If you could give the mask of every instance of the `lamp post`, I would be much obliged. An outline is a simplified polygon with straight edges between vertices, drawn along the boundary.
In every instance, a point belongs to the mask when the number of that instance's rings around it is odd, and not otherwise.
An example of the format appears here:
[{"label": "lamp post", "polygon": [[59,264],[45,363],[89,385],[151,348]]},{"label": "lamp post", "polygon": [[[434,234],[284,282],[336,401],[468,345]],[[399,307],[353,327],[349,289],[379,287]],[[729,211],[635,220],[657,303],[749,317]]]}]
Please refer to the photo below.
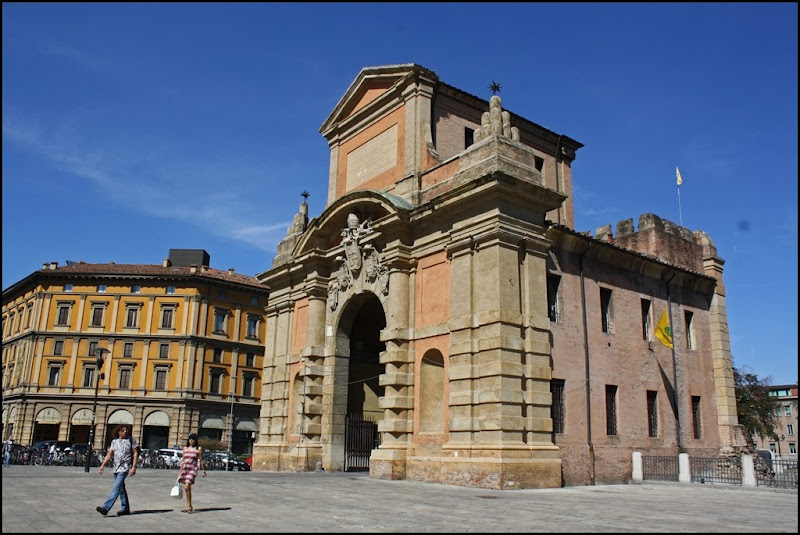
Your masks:
[{"label": "lamp post", "polygon": [[91,423],[89,443],[85,465],[85,472],[89,474],[91,460],[93,456],[94,448],[96,425],[96,411],[98,396],[99,382],[102,376],[101,371],[104,361],[103,355],[109,352],[109,350],[104,348],[96,348],[93,354],[97,357],[96,362],[94,399]]},{"label": "lamp post", "polygon": [[781,456],[781,442],[785,439],[785,435],[783,434],[781,434],[779,438],[777,446],[778,446],[778,458],[782,457]]},{"label": "lamp post", "polygon": [[232,446],[234,431],[234,413],[235,391],[236,376],[231,375],[231,392],[230,415],[230,435],[228,443],[228,453],[231,454],[232,452]]},{"label": "lamp post", "polygon": [[[5,400],[5,392],[7,385],[7,378],[10,377],[9,371],[4,368],[2,378],[2,407],[3,415],[7,414],[6,413]],[[2,422],[0,427],[2,430],[2,439],[5,440],[6,438],[6,419],[4,418]]]}]

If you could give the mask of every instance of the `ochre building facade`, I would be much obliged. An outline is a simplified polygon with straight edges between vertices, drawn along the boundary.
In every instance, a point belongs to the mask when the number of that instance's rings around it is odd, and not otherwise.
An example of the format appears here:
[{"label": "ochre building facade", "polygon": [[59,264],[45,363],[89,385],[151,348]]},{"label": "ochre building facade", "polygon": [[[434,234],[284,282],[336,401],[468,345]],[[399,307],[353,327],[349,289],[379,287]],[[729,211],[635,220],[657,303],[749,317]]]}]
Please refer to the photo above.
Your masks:
[{"label": "ochre building facade", "polygon": [[[266,329],[265,312],[269,291],[253,277],[209,267],[210,256],[204,250],[172,249],[161,265],[70,262],[62,267],[53,261],[3,291],[3,438],[13,437],[17,443],[31,445],[40,440],[61,440],[88,443],[95,392],[97,387],[96,448],[104,450],[117,423],[133,424],[133,436],[147,449],[183,446],[190,431],[227,445],[236,453],[250,452],[256,437],[260,407],[262,361]],[[103,354],[102,367],[98,370],[98,347]]]},{"label": "ochre building facade", "polygon": [[[737,421],[721,259],[709,237],[650,214],[590,233],[575,231],[571,165],[583,144],[504,110],[499,95],[487,101],[443,83],[434,72],[414,64],[363,68],[321,128],[331,150],[326,208],[311,220],[304,200],[269,269],[256,277],[270,287],[259,433],[252,468],[271,470],[368,470],[373,478],[417,480],[498,489],[535,488],[622,482],[631,478],[631,453],[713,455],[745,445]],[[654,336],[664,310],[674,336],[674,352]]]}]

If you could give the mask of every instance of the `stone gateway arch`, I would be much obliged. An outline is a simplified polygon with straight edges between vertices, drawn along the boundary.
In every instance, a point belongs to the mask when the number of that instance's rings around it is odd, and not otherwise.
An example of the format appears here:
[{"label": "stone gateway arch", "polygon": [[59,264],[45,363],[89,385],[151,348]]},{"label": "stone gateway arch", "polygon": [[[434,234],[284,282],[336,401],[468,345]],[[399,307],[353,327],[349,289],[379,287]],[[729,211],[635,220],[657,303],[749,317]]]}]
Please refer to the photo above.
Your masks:
[{"label": "stone gateway arch", "polygon": [[[581,144],[502,109],[499,95],[485,101],[441,82],[434,73],[416,64],[364,68],[321,128],[332,150],[327,203],[322,215],[311,220],[304,200],[269,269],[257,277],[270,288],[259,434],[254,450],[254,470],[368,469],[373,478],[418,480],[499,489],[537,488],[627,480],[632,450],[675,452],[681,447],[709,453],[734,445],[738,434],[720,260],[706,233],[695,233],[650,214],[640,219],[638,232],[630,225],[618,226],[617,244],[609,229],[595,236],[574,231],[571,164]],[[692,318],[693,354],[676,354],[674,377],[671,353],[653,344],[647,326],[668,302]],[[612,406],[623,433],[608,435],[609,384],[621,393]],[[663,424],[655,437],[648,425],[654,416]],[[702,421],[704,434],[691,433],[690,421]],[[676,339],[690,328],[675,326]]]}]

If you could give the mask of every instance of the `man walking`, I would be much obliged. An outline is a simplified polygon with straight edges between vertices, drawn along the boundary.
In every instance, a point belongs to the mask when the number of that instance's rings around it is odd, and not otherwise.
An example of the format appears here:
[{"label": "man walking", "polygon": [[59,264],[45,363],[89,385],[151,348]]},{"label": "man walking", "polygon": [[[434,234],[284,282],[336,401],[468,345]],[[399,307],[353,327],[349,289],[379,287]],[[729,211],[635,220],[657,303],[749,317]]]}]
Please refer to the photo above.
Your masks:
[{"label": "man walking", "polygon": [[111,443],[107,453],[98,470],[98,474],[102,474],[105,466],[113,456],[115,482],[111,492],[103,505],[95,509],[105,517],[119,496],[121,502],[121,507],[116,516],[130,515],[130,505],[124,479],[129,475],[135,475],[138,458],[137,444],[129,435],[130,431],[126,423],[116,426],[113,434],[117,436]]}]

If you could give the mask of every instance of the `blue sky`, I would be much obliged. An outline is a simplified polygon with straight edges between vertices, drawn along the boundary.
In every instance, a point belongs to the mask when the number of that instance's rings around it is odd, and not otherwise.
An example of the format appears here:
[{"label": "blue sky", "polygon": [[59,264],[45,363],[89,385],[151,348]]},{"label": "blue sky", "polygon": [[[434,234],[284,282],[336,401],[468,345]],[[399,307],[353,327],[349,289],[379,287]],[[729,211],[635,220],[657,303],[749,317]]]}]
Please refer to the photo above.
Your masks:
[{"label": "blue sky", "polygon": [[[299,204],[301,190],[308,190],[310,217],[319,216],[326,202],[329,152],[319,129],[362,67],[415,62],[436,72],[442,81],[488,100],[490,82],[500,82],[504,108],[584,144],[573,165],[577,231],[590,230],[649,212],[710,235],[724,261],[733,362],[779,384],[797,382],[798,178],[798,43],[796,3],[631,4],[451,3],[293,4],[284,3],[2,3],[2,274],[4,290],[51,260],[159,264],[172,248],[201,248],[209,251],[212,267],[253,275],[267,270]],[[679,200],[675,177],[676,164],[684,177]]]}]

